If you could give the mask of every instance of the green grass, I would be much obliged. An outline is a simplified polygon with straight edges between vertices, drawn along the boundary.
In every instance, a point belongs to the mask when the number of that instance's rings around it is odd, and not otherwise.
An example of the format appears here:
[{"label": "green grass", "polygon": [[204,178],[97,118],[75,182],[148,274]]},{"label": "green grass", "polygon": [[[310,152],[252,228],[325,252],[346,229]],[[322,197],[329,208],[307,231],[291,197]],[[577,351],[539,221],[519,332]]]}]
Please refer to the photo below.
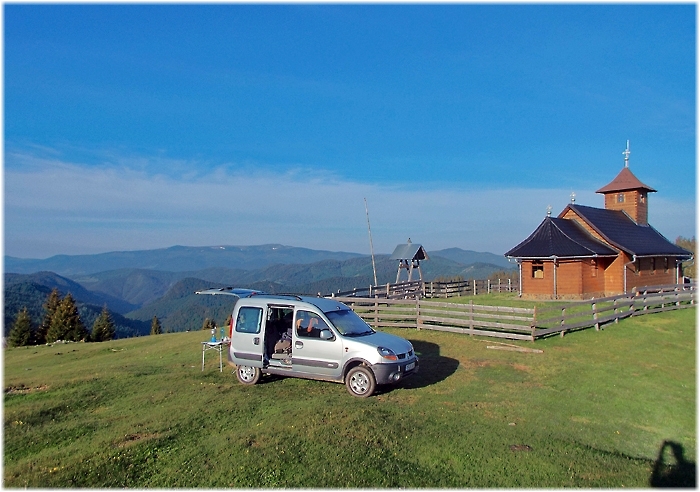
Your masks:
[{"label": "green grass", "polygon": [[662,477],[672,484],[693,479],[696,448],[695,309],[625,319],[598,332],[591,329],[535,342],[513,342],[520,346],[543,349],[539,354],[486,349],[496,340],[425,330],[389,330],[411,340],[421,358],[420,372],[396,388],[385,390],[366,400],[350,397],[343,385],[289,378],[264,378],[265,382],[249,388],[238,384],[229,367],[221,374],[213,352],[207,352],[205,372],[201,371],[201,342],[209,338],[206,332],[178,333],[92,344],[73,344],[7,349],[4,354],[4,487],[410,487],[648,487],[664,441],[673,441],[687,462],[676,463],[666,450]]}]

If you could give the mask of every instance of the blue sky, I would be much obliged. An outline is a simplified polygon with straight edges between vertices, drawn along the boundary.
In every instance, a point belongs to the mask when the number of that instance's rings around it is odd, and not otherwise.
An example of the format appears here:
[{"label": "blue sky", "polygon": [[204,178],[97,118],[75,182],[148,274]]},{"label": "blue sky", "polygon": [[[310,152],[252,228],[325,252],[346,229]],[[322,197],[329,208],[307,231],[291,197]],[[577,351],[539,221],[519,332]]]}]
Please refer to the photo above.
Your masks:
[{"label": "blue sky", "polygon": [[622,168],[626,139],[631,143],[630,169],[643,182],[659,191],[650,196],[650,223],[669,239],[696,234],[696,5],[553,5],[549,4],[345,5],[290,4],[274,5],[20,5],[4,4],[4,246],[6,255],[39,258],[55,255],[158,248],[176,245],[249,245],[275,243],[312,248],[370,253],[363,198],[369,206],[375,252],[388,253],[409,237],[431,250],[453,247],[501,254],[527,237],[544,218],[548,204],[556,215],[576,192],[576,203],[603,207],[603,198],[593,192],[611,181]]}]

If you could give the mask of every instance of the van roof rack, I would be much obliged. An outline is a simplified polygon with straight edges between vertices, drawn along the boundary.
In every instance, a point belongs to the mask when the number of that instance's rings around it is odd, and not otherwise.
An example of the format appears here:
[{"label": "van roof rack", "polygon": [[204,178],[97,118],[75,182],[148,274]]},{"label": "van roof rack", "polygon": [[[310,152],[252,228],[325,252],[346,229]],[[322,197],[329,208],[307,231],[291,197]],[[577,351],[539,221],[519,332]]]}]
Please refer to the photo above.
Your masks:
[{"label": "van roof rack", "polygon": [[241,298],[250,297],[256,295],[262,295],[266,294],[265,292],[251,289],[246,289],[230,287],[224,287],[222,288],[214,288],[206,289],[199,291],[195,291],[195,294],[225,295],[229,295]]},{"label": "van roof rack", "polygon": [[255,296],[257,297],[276,298],[280,298],[291,297],[301,301],[303,300],[300,295],[292,293],[283,293],[273,294],[257,290],[229,287],[223,287],[221,288],[213,288],[196,291],[195,294],[226,295],[230,295],[241,298],[247,298]]}]

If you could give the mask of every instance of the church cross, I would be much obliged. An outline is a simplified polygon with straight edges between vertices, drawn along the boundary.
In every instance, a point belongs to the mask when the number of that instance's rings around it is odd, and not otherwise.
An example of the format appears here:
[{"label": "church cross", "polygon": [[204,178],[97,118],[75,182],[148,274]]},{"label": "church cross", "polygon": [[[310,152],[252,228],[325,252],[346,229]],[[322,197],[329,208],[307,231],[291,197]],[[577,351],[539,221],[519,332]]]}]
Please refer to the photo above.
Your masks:
[{"label": "church cross", "polygon": [[629,156],[631,153],[630,149],[629,140],[627,140],[627,145],[625,150],[622,154],[626,157],[624,157],[625,164],[625,168],[628,168],[629,166]]}]

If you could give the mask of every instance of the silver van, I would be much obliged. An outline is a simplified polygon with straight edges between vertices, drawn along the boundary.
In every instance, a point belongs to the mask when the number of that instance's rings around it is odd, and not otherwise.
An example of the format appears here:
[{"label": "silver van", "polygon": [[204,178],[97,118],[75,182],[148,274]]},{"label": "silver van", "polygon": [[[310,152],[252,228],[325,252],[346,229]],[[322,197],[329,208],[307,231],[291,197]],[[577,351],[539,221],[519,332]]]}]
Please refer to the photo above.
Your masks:
[{"label": "silver van", "polygon": [[238,297],[229,329],[229,361],[236,366],[237,379],[244,385],[256,384],[264,373],[344,383],[352,396],[367,397],[373,394],[377,385],[393,384],[418,371],[418,359],[410,342],[398,336],[375,331],[346,305],[332,299],[291,295],[273,295],[246,289],[223,288],[198,291],[197,294],[230,295]]}]

